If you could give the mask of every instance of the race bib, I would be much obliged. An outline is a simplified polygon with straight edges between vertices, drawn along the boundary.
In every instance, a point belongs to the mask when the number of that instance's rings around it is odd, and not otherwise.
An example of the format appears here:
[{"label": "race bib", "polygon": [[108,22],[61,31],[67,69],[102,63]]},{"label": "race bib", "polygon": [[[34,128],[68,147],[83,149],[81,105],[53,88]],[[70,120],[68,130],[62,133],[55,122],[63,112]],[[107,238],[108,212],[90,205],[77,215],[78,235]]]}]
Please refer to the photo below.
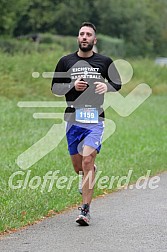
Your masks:
[{"label": "race bib", "polygon": [[94,108],[76,108],[75,115],[75,119],[77,122],[86,123],[98,123],[98,109]]}]

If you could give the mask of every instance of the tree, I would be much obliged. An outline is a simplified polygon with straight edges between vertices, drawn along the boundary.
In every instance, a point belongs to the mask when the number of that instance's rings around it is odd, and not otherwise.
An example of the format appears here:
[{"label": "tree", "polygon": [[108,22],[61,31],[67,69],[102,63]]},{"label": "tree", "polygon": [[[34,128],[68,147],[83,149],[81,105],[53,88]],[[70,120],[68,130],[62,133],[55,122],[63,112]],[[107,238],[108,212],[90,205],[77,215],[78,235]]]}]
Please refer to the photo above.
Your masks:
[{"label": "tree", "polygon": [[67,35],[74,35],[76,36],[78,32],[78,27],[82,22],[91,20],[92,12],[93,12],[92,3],[89,1],[77,0],[68,0],[66,1],[61,1],[56,7],[56,13],[55,17],[54,26],[56,27],[56,31],[60,34]]},{"label": "tree", "polygon": [[38,0],[31,0],[25,7],[23,11],[21,11],[21,14],[18,20],[17,26],[16,26],[14,30],[14,35],[16,36],[17,35],[31,33],[45,32],[49,32],[53,27],[54,18],[55,14],[55,7],[56,3],[58,3],[61,1],[43,0],[44,1]]},{"label": "tree", "polygon": [[8,0],[10,1],[2,0],[1,0],[0,5],[0,32],[1,36],[3,34],[13,35],[12,34],[17,18],[15,13],[16,7],[14,3],[14,1]]},{"label": "tree", "polygon": [[142,0],[138,1],[134,0],[102,0],[93,0],[91,1],[79,0],[16,0],[18,1],[11,0],[0,0],[0,31],[1,35],[6,35],[15,36],[40,32],[41,33],[56,33],[62,35],[77,35],[79,25],[84,21],[92,21],[97,27],[98,33],[122,39],[125,41],[128,55],[129,54],[146,56],[152,54],[167,54],[167,0]]}]

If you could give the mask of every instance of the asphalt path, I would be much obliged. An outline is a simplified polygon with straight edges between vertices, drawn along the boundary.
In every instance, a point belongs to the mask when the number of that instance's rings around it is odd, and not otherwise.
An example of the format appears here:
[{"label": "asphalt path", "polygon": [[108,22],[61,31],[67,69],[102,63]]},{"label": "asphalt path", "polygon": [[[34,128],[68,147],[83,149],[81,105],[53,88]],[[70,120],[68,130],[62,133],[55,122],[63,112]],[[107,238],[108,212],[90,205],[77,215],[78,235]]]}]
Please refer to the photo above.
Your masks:
[{"label": "asphalt path", "polygon": [[133,189],[121,190],[93,200],[91,207],[91,224],[87,227],[80,226],[74,221],[78,214],[78,209],[76,208],[50,218],[45,219],[39,223],[28,227],[20,231],[4,236],[0,239],[0,251],[5,252],[75,252],[96,251],[103,252],[167,252],[167,172],[160,174],[160,180],[156,189],[150,189],[147,185],[147,189]]}]

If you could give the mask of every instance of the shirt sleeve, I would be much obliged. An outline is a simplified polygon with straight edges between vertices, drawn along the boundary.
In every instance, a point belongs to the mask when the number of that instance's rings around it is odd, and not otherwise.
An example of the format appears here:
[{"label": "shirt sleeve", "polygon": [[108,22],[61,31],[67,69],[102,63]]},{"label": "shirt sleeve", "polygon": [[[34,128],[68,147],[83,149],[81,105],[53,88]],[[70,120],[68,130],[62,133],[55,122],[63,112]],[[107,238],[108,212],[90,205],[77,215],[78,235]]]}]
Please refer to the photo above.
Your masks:
[{"label": "shirt sleeve", "polygon": [[65,57],[61,58],[57,64],[55,69],[54,74],[52,81],[51,88],[53,94],[60,96],[64,95],[70,91],[73,87],[73,83],[71,81],[70,75],[68,78],[68,72],[66,68],[65,61]]},{"label": "shirt sleeve", "polygon": [[108,82],[107,84],[108,92],[115,92],[121,89],[122,85],[120,76],[116,67],[115,66],[114,62],[109,58],[108,57],[108,61],[107,63],[108,67],[107,69],[106,78]]}]

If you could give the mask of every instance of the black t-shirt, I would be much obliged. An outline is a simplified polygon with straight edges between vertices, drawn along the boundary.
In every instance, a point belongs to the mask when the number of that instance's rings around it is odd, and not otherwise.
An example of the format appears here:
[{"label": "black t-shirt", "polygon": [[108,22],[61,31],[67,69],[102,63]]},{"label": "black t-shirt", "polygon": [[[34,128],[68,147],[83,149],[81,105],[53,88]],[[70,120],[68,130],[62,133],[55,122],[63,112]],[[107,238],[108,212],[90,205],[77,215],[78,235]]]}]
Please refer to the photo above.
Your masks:
[{"label": "black t-shirt", "polygon": [[[112,70],[112,81],[109,75],[108,70],[113,62],[109,57],[104,56],[97,53],[93,53],[91,57],[86,58],[82,58],[78,56],[77,52],[62,57],[59,61],[56,67],[54,76],[52,82],[52,92],[57,95],[65,95],[68,107],[66,109],[65,114],[65,120],[70,121],[75,121],[74,117],[75,107],[95,107],[99,109],[99,116],[103,118],[104,117],[104,113],[101,107],[104,101],[104,94],[99,94],[95,93],[95,86],[94,82],[104,82],[107,80],[106,84],[109,91],[118,91],[121,87],[121,82],[120,77],[115,67],[113,72]],[[79,76],[88,83],[87,89],[83,91],[75,91],[74,83]]]}]

